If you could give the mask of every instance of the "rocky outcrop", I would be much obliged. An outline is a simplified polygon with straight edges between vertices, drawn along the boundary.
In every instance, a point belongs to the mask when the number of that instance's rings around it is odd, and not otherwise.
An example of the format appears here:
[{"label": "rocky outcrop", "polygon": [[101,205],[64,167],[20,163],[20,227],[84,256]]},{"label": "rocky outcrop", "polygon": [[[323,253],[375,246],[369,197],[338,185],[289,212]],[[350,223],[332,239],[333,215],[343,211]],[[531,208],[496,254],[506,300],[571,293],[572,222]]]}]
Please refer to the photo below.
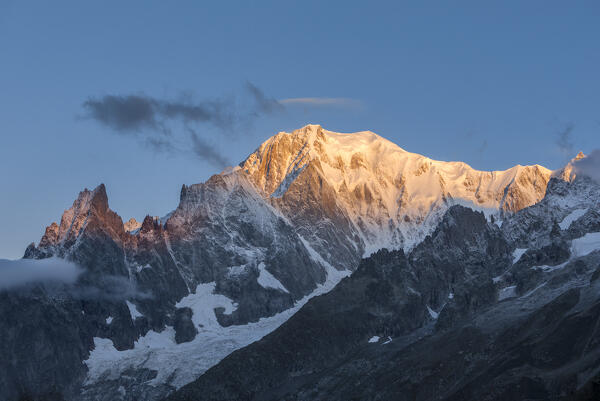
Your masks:
[{"label": "rocky outcrop", "polygon": [[139,229],[141,226],[141,224],[134,218],[130,218],[125,224],[124,222],[124,227],[125,231],[130,233],[135,231]]}]

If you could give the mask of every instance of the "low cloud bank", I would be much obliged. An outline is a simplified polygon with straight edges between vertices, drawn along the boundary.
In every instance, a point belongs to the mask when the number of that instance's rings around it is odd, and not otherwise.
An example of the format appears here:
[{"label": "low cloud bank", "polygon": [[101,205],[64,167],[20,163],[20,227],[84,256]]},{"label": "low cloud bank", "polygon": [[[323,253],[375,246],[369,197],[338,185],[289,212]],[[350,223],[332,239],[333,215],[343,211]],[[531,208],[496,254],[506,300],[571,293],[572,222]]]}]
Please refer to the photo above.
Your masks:
[{"label": "low cloud bank", "polygon": [[74,263],[58,258],[54,257],[45,259],[28,259],[12,260],[0,259],[0,289],[8,289],[38,283],[56,283],[73,284],[82,272],[84,271]]},{"label": "low cloud bank", "polygon": [[581,159],[574,162],[573,167],[577,175],[587,176],[591,178],[600,183],[600,149],[595,149],[587,156]]},{"label": "low cloud bank", "polygon": [[0,259],[0,290],[25,290],[24,295],[29,290],[41,285],[49,296],[69,296],[76,299],[87,300],[96,300],[119,301],[130,299],[147,299],[152,297],[151,293],[138,288],[137,284],[127,277],[111,275],[82,276],[86,270],[76,264],[61,258],[53,257],[45,259],[30,259],[10,260]]}]

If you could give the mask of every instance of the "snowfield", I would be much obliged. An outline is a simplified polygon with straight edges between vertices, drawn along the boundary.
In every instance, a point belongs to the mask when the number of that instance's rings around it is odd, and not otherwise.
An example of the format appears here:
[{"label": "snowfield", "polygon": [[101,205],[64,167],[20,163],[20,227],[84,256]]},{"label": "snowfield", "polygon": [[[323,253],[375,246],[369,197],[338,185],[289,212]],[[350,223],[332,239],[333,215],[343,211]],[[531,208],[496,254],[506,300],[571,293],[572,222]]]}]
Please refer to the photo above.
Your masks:
[{"label": "snowfield", "polygon": [[[192,381],[232,352],[253,342],[258,340],[278,327],[297,311],[311,298],[329,291],[344,277],[351,273],[347,271],[338,271],[326,263],[327,280],[312,293],[298,301],[292,308],[268,318],[262,318],[257,322],[244,325],[223,327],[218,323],[214,311],[217,307],[225,307],[225,313],[232,313],[236,307],[232,300],[222,295],[214,293],[215,283],[199,284],[195,292],[185,297],[176,304],[177,307],[190,307],[193,312],[192,320],[199,332],[191,342],[179,344],[175,343],[175,330],[168,325],[162,332],[150,331],[136,341],[133,349],[121,351],[117,350],[110,339],[94,337],[95,348],[85,362],[89,370],[86,385],[105,379],[116,379],[128,368],[145,368],[157,371],[158,375],[146,384],[153,385],[168,384],[178,388]],[[132,303],[130,309],[133,317],[137,310]],[[270,286],[274,282],[267,281]]]}]

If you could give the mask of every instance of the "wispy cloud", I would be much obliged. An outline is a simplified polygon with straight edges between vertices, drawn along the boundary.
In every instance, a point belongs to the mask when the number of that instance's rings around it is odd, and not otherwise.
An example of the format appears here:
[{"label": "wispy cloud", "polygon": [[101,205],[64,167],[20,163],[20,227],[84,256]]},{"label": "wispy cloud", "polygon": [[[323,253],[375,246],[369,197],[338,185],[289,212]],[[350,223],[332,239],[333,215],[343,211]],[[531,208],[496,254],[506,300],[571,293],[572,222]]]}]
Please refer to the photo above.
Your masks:
[{"label": "wispy cloud", "polygon": [[188,130],[192,144],[192,150],[197,157],[201,159],[206,160],[212,164],[221,167],[225,167],[231,165],[231,163],[228,158],[221,153],[215,150],[214,146],[206,140],[201,137],[192,129],[188,127]]},{"label": "wispy cloud", "polygon": [[575,151],[573,139],[573,131],[575,127],[574,123],[568,122],[558,133],[555,140],[555,143],[561,152],[569,159],[575,156]]},{"label": "wispy cloud", "polygon": [[317,107],[322,106],[349,107],[361,107],[362,103],[356,99],[339,97],[301,97],[297,98],[288,98],[279,100],[280,103],[284,105],[296,105],[313,106]]},{"label": "wispy cloud", "polygon": [[357,108],[362,106],[362,102],[350,98],[318,97],[290,98],[279,100],[267,95],[258,87],[250,82],[246,82],[238,96],[213,99],[195,100],[190,96],[180,96],[176,99],[158,98],[139,93],[119,95],[111,94],[98,97],[90,97],[83,102],[84,118],[91,119],[118,134],[137,138],[141,145],[155,152],[171,154],[191,153],[197,158],[220,168],[226,167],[231,162],[216,144],[220,138],[233,139],[238,135],[246,135],[253,121],[259,117],[292,110],[295,106],[320,107]]},{"label": "wispy cloud", "polygon": [[481,157],[486,150],[487,150],[488,146],[488,140],[484,138],[480,146],[478,147],[477,151]]},{"label": "wispy cloud", "polygon": [[[111,275],[103,275],[94,278],[92,284],[84,283],[79,283],[76,285],[69,285],[64,288],[60,289],[76,299],[89,300],[100,300],[119,301],[129,299],[148,299],[153,297],[150,292],[140,290],[135,282],[131,281],[128,277]],[[49,289],[50,294],[53,289]]]},{"label": "wispy cloud", "polygon": [[284,107],[280,102],[273,98],[265,95],[263,91],[250,82],[246,82],[246,88],[252,95],[257,105],[260,112],[271,113],[285,110]]}]

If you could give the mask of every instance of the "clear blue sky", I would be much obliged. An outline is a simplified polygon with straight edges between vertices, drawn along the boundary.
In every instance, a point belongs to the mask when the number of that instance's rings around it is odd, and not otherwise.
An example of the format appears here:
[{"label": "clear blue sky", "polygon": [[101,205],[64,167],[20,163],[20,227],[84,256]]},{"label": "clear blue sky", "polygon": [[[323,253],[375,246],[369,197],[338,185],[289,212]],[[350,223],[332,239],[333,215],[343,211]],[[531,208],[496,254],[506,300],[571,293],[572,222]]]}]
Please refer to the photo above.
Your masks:
[{"label": "clear blue sky", "polygon": [[[260,113],[226,134],[212,124],[198,124],[193,128],[229,160],[239,163],[266,138],[281,130],[291,130],[313,122],[331,130],[345,132],[372,130],[409,150],[442,160],[462,160],[479,169],[505,169],[515,164],[541,164],[553,169],[561,166],[568,157],[555,142],[559,133],[572,123],[573,129],[565,142],[584,152],[600,146],[600,1],[405,2],[295,1],[150,2],[0,1],[0,258],[20,258],[28,242],[39,241],[46,225],[58,219],[82,188],[106,183],[111,207],[124,218],[163,215],[177,206],[180,185],[201,182],[221,169],[189,152],[161,153],[139,144],[144,132],[122,134],[86,116],[82,104],[91,97],[138,94],[157,99],[237,99],[244,96],[246,82],[250,82],[271,98],[352,98],[342,105],[290,106],[276,113]],[[175,124],[169,128],[176,138],[185,127]]]}]

